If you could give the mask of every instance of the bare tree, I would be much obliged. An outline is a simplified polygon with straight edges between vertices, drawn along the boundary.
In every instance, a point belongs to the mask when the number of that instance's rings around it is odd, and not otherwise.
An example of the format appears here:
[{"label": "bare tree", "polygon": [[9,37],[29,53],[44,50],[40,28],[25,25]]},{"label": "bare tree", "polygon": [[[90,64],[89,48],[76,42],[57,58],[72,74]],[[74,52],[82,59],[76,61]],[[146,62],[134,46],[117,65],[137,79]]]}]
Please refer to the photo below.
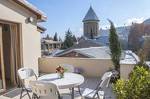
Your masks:
[{"label": "bare tree", "polygon": [[144,25],[142,24],[136,24],[136,23],[132,25],[130,29],[129,38],[128,36],[129,49],[133,50],[134,52],[138,52],[138,49],[142,48],[141,47],[141,40],[139,40],[143,37],[141,36],[144,35]]}]

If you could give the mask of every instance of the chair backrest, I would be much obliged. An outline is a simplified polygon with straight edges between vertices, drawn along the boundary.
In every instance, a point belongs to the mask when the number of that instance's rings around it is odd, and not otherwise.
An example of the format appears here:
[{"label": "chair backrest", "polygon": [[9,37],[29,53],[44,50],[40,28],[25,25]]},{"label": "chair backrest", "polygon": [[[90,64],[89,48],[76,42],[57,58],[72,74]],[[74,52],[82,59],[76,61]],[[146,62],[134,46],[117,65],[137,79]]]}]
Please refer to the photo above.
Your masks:
[{"label": "chair backrest", "polygon": [[35,73],[33,70],[34,69],[28,68],[20,68],[18,71],[19,78],[22,80],[27,79],[33,76],[35,76],[37,80],[37,77]]},{"label": "chair backrest", "polygon": [[105,72],[101,78],[101,79],[97,86],[95,90],[96,90],[95,95],[94,93],[93,99],[96,95],[97,93],[98,95],[99,90],[103,89],[104,88],[108,87],[111,77],[113,73],[111,72]]},{"label": "chair backrest", "polygon": [[99,87],[104,88],[104,87],[108,87],[111,77],[113,73],[111,72],[105,72],[101,79],[101,83],[100,83]]},{"label": "chair backrest", "polygon": [[75,69],[73,65],[67,64],[61,64],[61,65],[66,71],[67,72],[71,72],[71,73],[75,71]]},{"label": "chair backrest", "polygon": [[38,96],[43,97],[47,97],[49,99],[59,99],[60,97],[60,95],[58,89],[56,85],[52,83],[48,83],[37,81],[31,81],[30,83],[32,88],[32,92]]}]

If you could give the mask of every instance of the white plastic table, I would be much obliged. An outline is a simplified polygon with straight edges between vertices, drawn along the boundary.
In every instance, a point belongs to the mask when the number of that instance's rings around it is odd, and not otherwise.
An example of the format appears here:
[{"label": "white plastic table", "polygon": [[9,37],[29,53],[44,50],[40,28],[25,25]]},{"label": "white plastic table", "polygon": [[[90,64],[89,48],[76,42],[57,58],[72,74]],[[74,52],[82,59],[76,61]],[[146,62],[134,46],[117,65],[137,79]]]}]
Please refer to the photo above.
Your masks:
[{"label": "white plastic table", "polygon": [[72,99],[74,99],[74,87],[76,87],[82,84],[83,82],[84,84],[84,77],[82,75],[73,73],[64,73],[64,78],[60,78],[62,79],[58,78],[58,77],[57,73],[53,73],[51,74],[47,74],[42,76],[38,78],[38,81],[50,82],[56,84],[57,85],[59,89],[64,89],[71,88],[72,90],[72,96],[71,94]]}]

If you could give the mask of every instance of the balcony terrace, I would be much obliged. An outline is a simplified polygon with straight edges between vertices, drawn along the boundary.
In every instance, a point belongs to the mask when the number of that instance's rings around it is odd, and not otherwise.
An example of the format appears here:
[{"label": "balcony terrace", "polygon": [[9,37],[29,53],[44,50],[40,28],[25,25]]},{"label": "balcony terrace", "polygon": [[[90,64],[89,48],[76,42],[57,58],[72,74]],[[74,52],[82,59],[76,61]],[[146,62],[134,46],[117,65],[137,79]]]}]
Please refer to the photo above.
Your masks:
[{"label": "balcony terrace", "polygon": [[[96,77],[88,77],[90,78],[85,78],[85,80],[84,84],[81,85],[81,91],[82,91],[86,88],[95,89],[96,86],[100,78]],[[112,90],[111,85],[111,83],[107,89],[105,89],[105,91],[106,99],[115,99],[115,96]],[[10,97],[5,96],[5,94],[0,96],[0,99],[19,99],[20,98],[20,94],[18,94],[17,90],[16,93],[15,92],[14,90],[14,94],[15,94],[17,95],[16,96],[14,95],[14,97],[10,98]],[[63,99],[71,99],[71,96],[69,94],[65,95],[63,94],[62,97],[63,95]],[[78,92],[75,92],[75,99],[81,99],[81,97]],[[70,91],[66,89],[67,90],[60,90],[59,89],[60,93],[69,93]],[[25,98],[21,98],[24,99],[29,99],[28,96],[23,97]],[[10,92],[9,96],[13,96],[12,94],[13,94],[13,93]]]},{"label": "balcony terrace", "polygon": [[[80,86],[81,88],[81,92],[83,92],[85,88],[95,89],[98,82],[101,78],[103,74],[107,71],[112,69],[112,63],[111,59],[101,58],[77,58],[53,57],[46,57],[44,58],[39,58],[38,62],[39,64],[39,74],[43,74],[41,76],[44,74],[49,74],[54,73],[56,72],[56,68],[61,64],[70,64],[74,66],[76,68],[80,69],[81,75],[83,75],[85,79],[84,83]],[[136,63],[136,58],[132,58],[135,56],[130,54],[130,58],[129,55],[125,55],[125,58],[121,60],[120,73],[121,78],[126,79],[128,78],[128,75],[131,71]],[[11,91],[0,96],[0,99],[10,99],[9,96],[13,96],[11,99],[19,99],[20,95],[20,91],[19,89],[14,89],[19,91]],[[109,87],[105,89],[104,88],[106,99],[115,99],[115,96],[112,89],[112,84],[109,84]],[[75,92],[75,99],[81,99],[81,97],[78,92]],[[61,95],[65,98],[62,99],[71,99],[71,96],[69,95]],[[67,90],[59,90],[61,94],[62,93],[68,93],[71,91]],[[28,97],[27,96],[22,99],[28,99]],[[29,81],[25,81],[25,82],[27,85]],[[8,94],[9,95],[7,96],[6,94]],[[129,59],[129,63],[128,61]]]}]

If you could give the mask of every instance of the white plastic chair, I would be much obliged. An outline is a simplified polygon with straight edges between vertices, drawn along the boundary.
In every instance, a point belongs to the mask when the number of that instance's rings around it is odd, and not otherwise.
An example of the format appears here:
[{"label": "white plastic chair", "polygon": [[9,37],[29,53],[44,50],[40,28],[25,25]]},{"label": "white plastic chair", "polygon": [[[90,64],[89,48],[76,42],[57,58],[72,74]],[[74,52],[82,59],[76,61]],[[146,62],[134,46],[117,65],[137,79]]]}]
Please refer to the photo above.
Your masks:
[{"label": "white plastic chair", "polygon": [[31,97],[34,99],[61,99],[60,96],[58,89],[56,85],[52,83],[46,83],[38,81],[31,81],[30,83],[32,87],[33,96]]},{"label": "white plastic chair", "polygon": [[82,99],[87,98],[94,99],[98,99],[96,98],[100,99],[104,99],[104,91],[102,89],[106,87],[108,87],[112,74],[112,72],[108,72],[104,73],[104,74],[101,79],[96,88],[96,89],[93,90],[93,89],[86,88],[83,93],[82,95]]},{"label": "white plastic chair", "polygon": [[[33,92],[32,91],[30,87],[27,87],[25,86],[23,81],[27,79],[29,79],[29,78],[34,76],[36,79],[37,81],[37,77],[33,70],[34,69],[28,68],[20,68],[18,71],[18,75],[21,81],[21,87],[22,89],[21,90],[20,99],[26,95],[28,95],[29,98],[31,99],[30,95],[29,94],[29,92]],[[22,95],[24,91],[25,92],[27,93],[24,95]]]}]

